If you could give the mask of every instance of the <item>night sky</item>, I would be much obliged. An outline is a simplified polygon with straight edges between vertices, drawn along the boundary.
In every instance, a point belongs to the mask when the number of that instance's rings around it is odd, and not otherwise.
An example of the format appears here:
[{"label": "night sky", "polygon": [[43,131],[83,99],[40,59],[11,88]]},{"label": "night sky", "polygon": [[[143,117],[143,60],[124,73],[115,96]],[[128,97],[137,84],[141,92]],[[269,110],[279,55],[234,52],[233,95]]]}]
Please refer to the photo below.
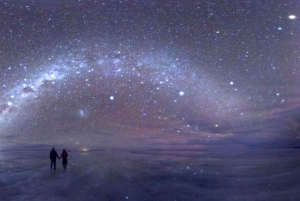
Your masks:
[{"label": "night sky", "polygon": [[[300,77],[300,1],[271,0],[267,1],[225,0],[212,1],[166,0],[82,1],[1,0],[0,5],[0,146],[23,144],[61,145],[80,149],[96,147],[131,147],[156,146],[160,144],[172,144],[189,145],[206,143],[211,140],[222,142],[231,139],[239,143],[257,143],[285,139],[288,125],[292,125],[293,134],[287,134],[290,141],[299,139],[299,119],[296,112],[300,110]],[[274,130],[285,130],[274,135]]]}]

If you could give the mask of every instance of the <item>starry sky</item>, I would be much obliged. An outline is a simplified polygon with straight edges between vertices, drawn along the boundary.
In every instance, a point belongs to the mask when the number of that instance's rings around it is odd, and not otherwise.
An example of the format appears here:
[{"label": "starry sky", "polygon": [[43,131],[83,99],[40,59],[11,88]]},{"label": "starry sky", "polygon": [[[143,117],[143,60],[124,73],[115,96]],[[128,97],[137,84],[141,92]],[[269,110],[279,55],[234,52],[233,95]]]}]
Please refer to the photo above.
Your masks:
[{"label": "starry sky", "polygon": [[[228,0],[209,1],[179,0],[127,0],[117,1],[77,0],[59,1],[25,0],[21,1],[3,0],[0,5],[0,137],[2,145],[17,144],[41,144],[74,146],[78,148],[112,146],[154,146],[160,143],[202,144],[211,139],[221,141],[229,138],[256,143],[260,140],[271,141],[279,138],[270,134],[274,130],[283,128],[277,124],[285,119],[296,131],[299,127],[299,118],[295,117],[299,110],[300,40],[300,2],[273,0],[268,1]],[[298,133],[293,131],[292,140],[299,138]]]}]

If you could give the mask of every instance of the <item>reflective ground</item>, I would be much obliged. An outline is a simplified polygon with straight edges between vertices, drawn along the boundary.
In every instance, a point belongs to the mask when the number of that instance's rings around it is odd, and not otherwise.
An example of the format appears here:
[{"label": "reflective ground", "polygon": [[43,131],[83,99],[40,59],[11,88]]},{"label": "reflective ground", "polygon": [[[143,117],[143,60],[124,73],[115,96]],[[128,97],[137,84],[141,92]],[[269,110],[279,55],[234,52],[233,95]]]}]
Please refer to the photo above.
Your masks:
[{"label": "reflective ground", "polygon": [[[155,149],[93,150],[80,151],[70,149],[68,169],[63,171],[61,160],[57,160],[57,171],[50,170],[50,162],[48,157],[50,149],[40,148],[32,148],[18,151],[4,150],[0,151],[0,188],[1,200],[105,200],[109,201],[120,200],[146,201],[155,200],[247,200],[300,200],[300,184],[299,180],[300,164],[300,149],[252,149],[240,146],[232,147],[215,146],[207,148],[192,146],[184,149],[172,147]],[[60,155],[61,150],[58,146],[57,150]]]}]

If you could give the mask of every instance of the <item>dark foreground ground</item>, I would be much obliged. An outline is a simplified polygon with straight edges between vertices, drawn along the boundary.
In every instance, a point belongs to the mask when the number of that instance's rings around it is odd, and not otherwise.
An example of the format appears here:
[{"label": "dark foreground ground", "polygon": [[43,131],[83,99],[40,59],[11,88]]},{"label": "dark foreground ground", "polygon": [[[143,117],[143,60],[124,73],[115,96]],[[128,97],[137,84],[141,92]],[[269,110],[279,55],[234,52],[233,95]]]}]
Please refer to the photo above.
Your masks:
[{"label": "dark foreground ground", "polygon": [[[241,200],[246,201],[273,200],[300,200],[300,149],[233,149],[229,151],[220,147],[208,148],[194,148],[184,149],[173,148],[161,149],[127,150],[98,150],[83,152],[72,150],[69,154],[68,170],[64,171],[61,164],[61,160],[58,161],[58,167],[56,171],[50,170],[48,156],[50,150],[32,150],[14,151],[4,150],[0,151],[0,190],[1,200],[98,200],[109,201],[128,200],[137,201],[164,200],[168,201],[205,200]],[[57,147],[58,153],[62,151]]]}]

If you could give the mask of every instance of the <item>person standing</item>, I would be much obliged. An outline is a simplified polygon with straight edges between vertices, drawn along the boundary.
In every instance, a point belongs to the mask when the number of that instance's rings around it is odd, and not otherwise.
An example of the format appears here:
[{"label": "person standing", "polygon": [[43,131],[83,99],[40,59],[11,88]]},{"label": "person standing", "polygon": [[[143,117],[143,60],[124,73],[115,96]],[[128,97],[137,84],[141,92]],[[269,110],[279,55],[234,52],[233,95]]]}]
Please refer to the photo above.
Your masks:
[{"label": "person standing", "polygon": [[65,170],[67,167],[68,160],[67,162],[67,160],[68,154],[64,148],[63,150],[60,158],[64,159],[62,160],[62,164]]},{"label": "person standing", "polygon": [[56,158],[60,159],[59,158],[59,157],[57,153],[53,147],[51,151],[50,150],[50,154],[51,166],[50,164],[51,170],[53,165],[54,165],[54,170],[56,170]]}]

